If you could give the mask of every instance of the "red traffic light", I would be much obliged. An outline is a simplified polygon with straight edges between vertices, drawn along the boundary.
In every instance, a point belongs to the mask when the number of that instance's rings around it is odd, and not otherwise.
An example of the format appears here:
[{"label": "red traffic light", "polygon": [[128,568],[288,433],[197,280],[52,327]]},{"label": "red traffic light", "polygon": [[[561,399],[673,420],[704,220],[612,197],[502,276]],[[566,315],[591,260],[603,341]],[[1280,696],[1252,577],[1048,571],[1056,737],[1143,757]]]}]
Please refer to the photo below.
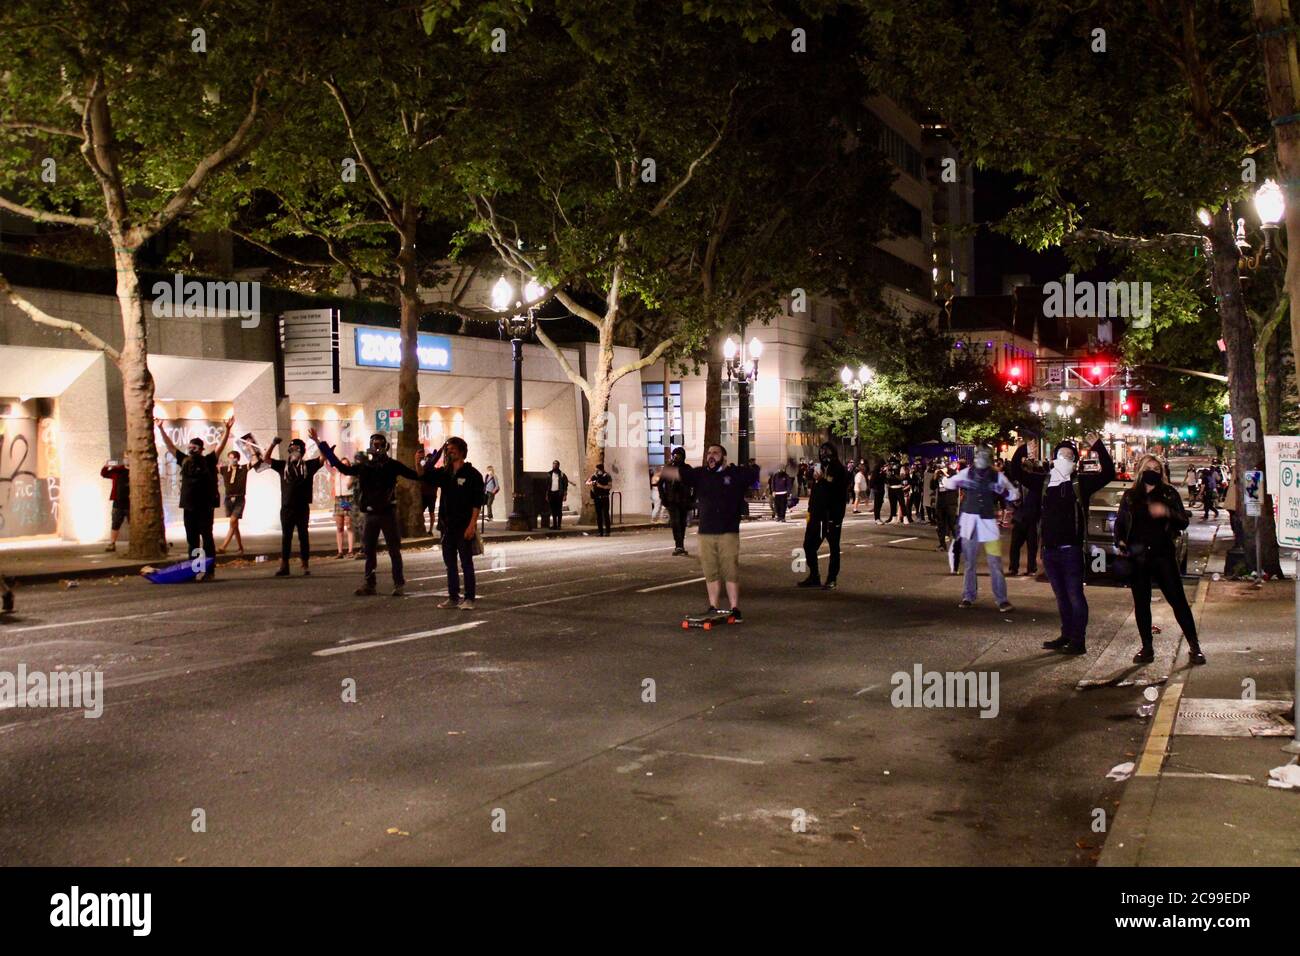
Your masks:
[{"label": "red traffic light", "polygon": [[1133,403],[1129,400],[1125,400],[1121,405],[1122,411],[1126,414],[1131,413],[1133,409]]},{"label": "red traffic light", "polygon": [[1098,364],[1094,364],[1091,368],[1091,374],[1094,379],[1098,380],[1102,378],[1104,374],[1104,367]]},{"label": "red traffic light", "polygon": [[1009,378],[1016,380],[1020,379],[1023,370],[1019,364],[1013,364],[1008,369],[1007,373]]}]

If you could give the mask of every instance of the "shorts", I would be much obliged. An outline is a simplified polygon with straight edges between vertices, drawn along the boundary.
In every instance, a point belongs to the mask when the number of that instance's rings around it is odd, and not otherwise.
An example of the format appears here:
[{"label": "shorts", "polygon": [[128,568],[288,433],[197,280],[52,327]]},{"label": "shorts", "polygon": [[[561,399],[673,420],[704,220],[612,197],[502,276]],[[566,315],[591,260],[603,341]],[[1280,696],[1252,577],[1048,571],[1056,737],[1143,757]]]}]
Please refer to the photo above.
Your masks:
[{"label": "shorts", "polygon": [[333,513],[334,517],[346,517],[351,516],[354,510],[353,500],[351,496],[335,496],[334,501]]},{"label": "shorts", "polygon": [[123,523],[129,521],[129,507],[121,508],[114,504],[111,511],[111,527],[113,531],[119,531]]},{"label": "shorts", "polygon": [[227,518],[238,519],[242,518],[244,511],[246,496],[242,495],[226,495],[224,501],[224,512]]},{"label": "shorts", "polygon": [[704,576],[707,582],[737,582],[739,578],[739,532],[720,534],[697,534],[700,557]]}]

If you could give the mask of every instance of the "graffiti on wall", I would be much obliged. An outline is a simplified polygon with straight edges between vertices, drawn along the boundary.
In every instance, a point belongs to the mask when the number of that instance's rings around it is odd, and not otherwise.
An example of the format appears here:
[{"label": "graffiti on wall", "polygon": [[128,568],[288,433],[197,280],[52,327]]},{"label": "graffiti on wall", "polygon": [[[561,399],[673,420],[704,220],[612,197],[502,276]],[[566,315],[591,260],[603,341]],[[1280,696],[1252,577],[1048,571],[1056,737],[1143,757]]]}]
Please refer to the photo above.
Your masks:
[{"label": "graffiti on wall", "polygon": [[8,417],[0,421],[0,538],[52,534],[58,531],[60,486],[57,464],[57,424],[52,418],[28,418]]}]

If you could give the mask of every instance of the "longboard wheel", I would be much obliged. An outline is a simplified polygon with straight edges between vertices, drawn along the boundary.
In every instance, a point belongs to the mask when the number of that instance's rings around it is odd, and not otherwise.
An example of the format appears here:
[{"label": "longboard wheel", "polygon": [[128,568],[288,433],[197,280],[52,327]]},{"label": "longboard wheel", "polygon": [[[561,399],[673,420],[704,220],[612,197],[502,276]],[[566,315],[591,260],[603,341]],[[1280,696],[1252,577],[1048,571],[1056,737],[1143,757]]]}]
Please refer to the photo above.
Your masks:
[{"label": "longboard wheel", "polygon": [[711,621],[706,621],[702,623],[702,628],[706,630],[710,630],[713,626]]},{"label": "longboard wheel", "polygon": [[729,616],[725,619],[727,624],[735,624],[736,620],[734,616]]},{"label": "longboard wheel", "polygon": [[683,620],[680,626],[684,629],[689,629],[691,625],[690,625],[689,621]]}]

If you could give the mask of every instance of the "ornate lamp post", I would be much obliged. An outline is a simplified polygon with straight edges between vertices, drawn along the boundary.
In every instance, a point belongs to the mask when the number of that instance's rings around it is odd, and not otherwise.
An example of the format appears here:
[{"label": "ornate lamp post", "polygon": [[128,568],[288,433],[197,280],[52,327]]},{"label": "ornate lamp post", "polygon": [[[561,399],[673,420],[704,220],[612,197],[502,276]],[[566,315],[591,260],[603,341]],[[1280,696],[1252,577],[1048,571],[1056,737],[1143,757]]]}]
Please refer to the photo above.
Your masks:
[{"label": "ornate lamp post", "polygon": [[860,434],[859,425],[859,405],[862,394],[875,373],[863,364],[855,375],[847,366],[842,369],[840,377],[843,384],[853,401],[853,424],[854,468],[861,462]]},{"label": "ornate lamp post", "polygon": [[539,300],[545,296],[548,290],[530,276],[523,290],[524,301],[516,299],[516,290],[503,275],[493,286],[491,297],[493,309],[498,312],[511,314],[499,320],[502,336],[509,334],[512,346],[514,390],[512,509],[508,516],[508,530],[530,530],[531,521],[527,513],[527,496],[523,487],[523,415],[522,344],[533,329],[535,320],[534,315]]},{"label": "ornate lamp post", "polygon": [[756,379],[758,372],[758,363],[763,347],[761,341],[756,338],[751,339],[747,347],[743,341],[739,345],[729,336],[724,343],[724,365],[729,381],[735,381],[737,385],[739,409],[737,462],[744,465],[749,459],[749,434],[748,430],[749,410],[749,387],[751,382]]}]

